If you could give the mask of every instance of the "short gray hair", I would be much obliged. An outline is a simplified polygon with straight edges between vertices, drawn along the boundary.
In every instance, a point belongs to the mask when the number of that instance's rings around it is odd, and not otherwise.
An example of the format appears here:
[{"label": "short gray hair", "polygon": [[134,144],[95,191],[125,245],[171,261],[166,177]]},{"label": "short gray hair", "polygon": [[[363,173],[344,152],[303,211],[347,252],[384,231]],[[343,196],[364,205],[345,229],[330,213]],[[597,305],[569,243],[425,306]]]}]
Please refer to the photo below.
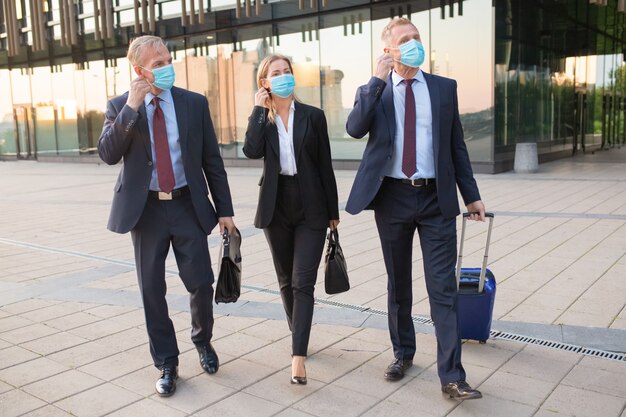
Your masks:
[{"label": "short gray hair", "polygon": [[143,53],[145,49],[150,48],[156,48],[161,45],[167,47],[167,45],[163,39],[159,37],[150,35],[145,35],[138,37],[131,41],[127,54],[127,58],[132,66],[140,65],[140,60]]},{"label": "short gray hair", "polygon": [[417,29],[413,23],[409,19],[402,17],[396,17],[391,20],[385,27],[382,32],[381,38],[385,45],[388,45],[391,34],[391,31],[394,27],[402,25],[411,25]]}]

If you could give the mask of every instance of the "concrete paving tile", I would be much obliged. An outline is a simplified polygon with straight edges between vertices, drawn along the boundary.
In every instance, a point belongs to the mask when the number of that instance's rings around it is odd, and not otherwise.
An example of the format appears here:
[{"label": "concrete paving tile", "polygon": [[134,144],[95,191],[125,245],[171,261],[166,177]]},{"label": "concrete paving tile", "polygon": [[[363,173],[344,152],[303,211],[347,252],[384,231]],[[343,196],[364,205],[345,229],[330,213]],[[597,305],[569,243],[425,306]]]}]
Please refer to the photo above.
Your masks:
[{"label": "concrete paving tile", "polygon": [[449,414],[447,415],[451,417],[499,416],[516,417],[529,417],[534,415],[535,407],[486,395],[484,395],[482,399],[469,401],[464,401]]},{"label": "concrete paving tile", "polygon": [[58,332],[57,329],[38,323],[34,323],[34,324],[8,331],[2,333],[2,339],[13,344],[19,344],[44,337]]},{"label": "concrete paving tile", "polygon": [[243,359],[235,359],[235,360],[220,366],[218,373],[211,377],[215,378],[215,381],[220,384],[226,386],[239,390],[250,385],[262,380],[278,371],[277,369],[262,365]]},{"label": "concrete paving tile", "polygon": [[559,324],[594,327],[601,327],[606,328],[611,322],[614,316],[602,314],[602,315],[588,313],[568,310],[564,312],[558,317],[554,321],[555,324]]},{"label": "concrete paving tile", "polygon": [[[306,362],[307,374],[308,377],[327,383],[329,383],[355,369],[361,364],[331,355],[327,355],[323,351],[308,357]],[[287,363],[289,366],[290,362]]]},{"label": "concrete paving tile", "polygon": [[3,417],[9,417],[18,416],[46,405],[46,403],[35,397],[17,389],[16,389],[0,394],[0,414]]},{"label": "concrete paving tile", "polygon": [[375,405],[364,413],[361,417],[379,417],[400,416],[423,417],[430,417],[437,416],[439,415],[429,413],[423,407],[417,408],[407,404],[394,401],[387,399]]},{"label": "concrete paving tile", "polygon": [[0,393],[3,393],[11,390],[15,388],[14,387],[1,381],[0,382]]},{"label": "concrete paving tile", "polygon": [[102,345],[97,342],[89,342],[84,344],[60,351],[56,353],[48,355],[48,358],[71,368],[77,368],[84,365],[118,353],[118,351],[108,346]]},{"label": "concrete paving tile", "polygon": [[50,300],[35,298],[31,298],[26,300],[3,306],[2,309],[6,312],[17,315],[30,311],[48,307],[52,305],[60,303],[60,301]]},{"label": "concrete paving tile", "polygon": [[[210,405],[209,410],[214,412],[215,403],[237,392],[233,389],[222,385],[216,382],[208,375],[202,375],[189,379],[179,379],[175,395],[168,397],[160,397],[155,394],[151,398],[153,400],[186,413],[197,415],[201,415],[198,411]],[[204,414],[209,415],[218,416],[222,414],[215,413],[216,414]]]},{"label": "concrete paving tile", "polygon": [[103,383],[103,381],[90,375],[74,370],[70,370],[22,387],[22,390],[39,398],[49,403],[53,403],[64,398],[71,396]]},{"label": "concrete paving tile", "polygon": [[13,330],[18,329],[29,326],[35,324],[30,320],[28,320],[19,316],[14,315],[0,319],[0,326],[1,336]]},{"label": "concrete paving tile", "polygon": [[590,367],[579,364],[573,368],[564,379],[561,384],[603,394],[607,394],[626,399],[626,378],[623,372],[616,371],[609,371]]},{"label": "concrete paving tile", "polygon": [[559,358],[559,353],[553,352],[547,349],[539,354],[525,350],[517,354],[499,369],[505,372],[537,379],[548,382],[558,382],[572,369],[574,364],[569,361],[565,361]]},{"label": "concrete paving tile", "polygon": [[69,348],[79,345],[88,341],[88,340],[66,332],[57,333],[21,344],[22,347],[44,356]]},{"label": "concrete paving tile", "polygon": [[104,337],[98,340],[98,343],[108,346],[118,351],[125,351],[139,346],[148,344],[149,342],[148,336],[146,331],[135,328],[131,328],[112,335]]},{"label": "concrete paving tile", "polygon": [[486,344],[481,344],[473,342],[465,342],[462,346],[462,362],[465,364],[473,364],[492,369],[496,369],[500,367],[518,352],[502,348],[499,340],[488,340]]},{"label": "concrete paving tile", "polygon": [[445,399],[442,395],[439,381],[435,373],[430,372],[431,375],[422,375],[412,379],[387,398],[390,402],[404,405],[407,409],[424,410],[428,413],[440,416],[445,415],[458,405],[456,401]]},{"label": "concrete paving tile", "polygon": [[[114,316],[117,321],[127,324],[133,327],[140,326],[145,324],[145,315],[143,309],[134,309],[122,314]],[[101,314],[106,314],[103,312],[98,312]],[[113,311],[109,311],[108,313],[113,313]],[[93,310],[89,310],[90,314]],[[113,306],[106,306],[109,307],[115,307]]]},{"label": "concrete paving tile", "polygon": [[0,380],[8,383],[16,387],[20,387],[27,384],[61,373],[68,370],[68,367],[44,357],[42,357],[7,368],[0,370]]},{"label": "concrete paving tile", "polygon": [[29,350],[16,346],[13,346],[0,350],[0,369],[2,369],[24,362],[34,359],[41,356]]},{"label": "concrete paving tile", "polygon": [[[221,320],[216,320],[214,326],[215,328],[219,329],[223,329],[233,331],[239,331],[246,328],[250,327],[261,322],[265,321],[265,319],[259,318],[241,317],[233,316],[229,316],[224,318]],[[219,334],[219,331],[214,332]]]},{"label": "concrete paving tile", "polygon": [[[160,375],[160,371],[152,365],[151,365],[115,379],[111,381],[112,383],[142,396],[147,397],[155,393],[155,383]],[[189,379],[191,377],[187,372],[184,375],[179,365],[179,378]]]},{"label": "concrete paving tile", "polygon": [[109,383],[105,383],[96,387],[55,403],[55,405],[73,415],[84,417],[92,417],[101,416],[138,401],[141,397],[135,394]]},{"label": "concrete paving tile", "polygon": [[580,366],[588,367],[593,369],[597,369],[605,371],[612,373],[617,373],[626,374],[626,362],[622,361],[609,361],[604,359],[588,356],[584,356],[579,363]]},{"label": "concrete paving tile", "polygon": [[290,384],[291,368],[275,373],[243,389],[243,392],[280,404],[284,406],[289,406],[299,401],[305,397],[316,391],[324,386],[322,382],[309,378],[305,387]]},{"label": "concrete paving tile", "polygon": [[557,385],[555,382],[547,382],[539,380],[535,378],[530,378],[501,371],[497,371],[479,386],[482,393],[493,397],[537,407],[546,399]]},{"label": "concrete paving tile", "polygon": [[127,306],[105,305],[100,305],[89,309],[85,312],[100,318],[109,318],[123,315],[130,312],[136,311],[140,311],[143,318],[143,310],[132,307]]},{"label": "concrete paving tile", "polygon": [[268,320],[241,330],[240,332],[247,335],[265,340],[269,342],[273,342],[291,335],[291,332],[286,324],[286,322],[282,320]]},{"label": "concrete paving tile", "polygon": [[309,414],[302,411],[291,408],[286,408],[286,409],[280,412],[273,417],[309,417],[313,414]]},{"label": "concrete paving tile", "polygon": [[111,356],[101,359],[78,368],[82,372],[87,373],[103,380],[110,381],[152,364],[152,359],[148,353],[136,348],[125,352],[120,352]]},{"label": "concrete paving tile", "polygon": [[270,343],[266,340],[241,333],[234,333],[214,341],[212,344],[217,352],[226,352],[230,355],[238,357],[256,350]]},{"label": "concrete paving tile", "polygon": [[64,411],[52,405],[48,405],[43,407],[27,413],[22,415],[21,417],[71,417],[71,415]]},{"label": "concrete paving tile", "polygon": [[619,416],[626,404],[626,399],[582,389],[561,385],[560,384],[542,405],[541,409],[553,411],[568,415],[581,416]]},{"label": "concrete paving tile", "polygon": [[50,306],[26,312],[20,316],[35,322],[40,322],[72,314],[83,310],[90,307],[88,304],[71,302],[66,302],[62,303],[56,304]]},{"label": "concrete paving tile", "polygon": [[149,398],[144,399],[139,401],[107,415],[111,417],[139,417],[137,416],[146,417],[183,417],[188,414],[183,412],[167,406],[167,405],[160,403]]},{"label": "concrete paving tile", "polygon": [[248,417],[253,415],[256,417],[271,416],[282,410],[283,407],[275,403],[245,393],[239,392],[204,409],[195,414],[199,417],[217,416],[238,417]]},{"label": "concrete paving tile", "polygon": [[102,320],[69,330],[69,332],[78,336],[92,340],[100,339],[110,335],[124,331],[132,327],[125,323],[119,322],[112,318],[113,319]]},{"label": "concrete paving tile", "polygon": [[79,312],[54,319],[48,320],[43,321],[42,323],[51,327],[55,328],[59,330],[65,331],[83,326],[101,320],[101,319],[85,312]]},{"label": "concrete paving tile", "polygon": [[543,409],[538,409],[540,410],[537,410],[533,417],[577,417],[575,416],[571,416],[559,413],[555,411]]},{"label": "concrete paving tile", "polygon": [[[333,382],[333,386],[337,386],[361,393],[380,400],[385,398],[393,393],[410,380],[408,377],[396,382],[387,381],[383,377],[386,366],[379,360],[367,362]],[[413,370],[418,369],[416,366],[410,369]],[[407,371],[407,375],[411,374]]]},{"label": "concrete paving tile", "polygon": [[377,398],[373,397],[331,384],[330,384],[293,405],[292,408],[298,409],[317,416],[329,416],[333,415],[350,416],[357,416],[369,409],[378,402]]},{"label": "concrete paving tile", "polygon": [[256,363],[270,367],[276,370],[278,370],[291,365],[292,346],[290,337],[289,337],[267,345],[251,352],[243,356],[242,358]]}]

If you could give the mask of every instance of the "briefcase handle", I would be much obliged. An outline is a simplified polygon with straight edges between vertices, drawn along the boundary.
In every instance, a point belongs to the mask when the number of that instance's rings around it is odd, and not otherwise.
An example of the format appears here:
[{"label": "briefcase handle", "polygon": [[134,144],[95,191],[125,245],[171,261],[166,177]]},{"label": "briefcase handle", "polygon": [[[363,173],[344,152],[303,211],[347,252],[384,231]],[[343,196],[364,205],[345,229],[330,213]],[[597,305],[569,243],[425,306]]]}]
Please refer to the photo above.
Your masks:
[{"label": "briefcase handle", "polygon": [[[492,212],[485,213],[485,217],[489,219],[489,225],[487,234],[487,238],[483,260],[483,261],[480,273],[478,293],[483,293],[488,257],[488,253],[490,244],[494,215]],[[457,262],[456,273],[457,289],[459,288],[462,263],[465,234],[467,218],[470,216],[470,213],[463,213],[463,217],[461,234]]]},{"label": "briefcase handle", "polygon": [[227,228],[224,228],[224,232],[222,235],[223,246],[223,250],[222,257],[226,258],[229,257],[230,247],[230,239],[229,232]]}]

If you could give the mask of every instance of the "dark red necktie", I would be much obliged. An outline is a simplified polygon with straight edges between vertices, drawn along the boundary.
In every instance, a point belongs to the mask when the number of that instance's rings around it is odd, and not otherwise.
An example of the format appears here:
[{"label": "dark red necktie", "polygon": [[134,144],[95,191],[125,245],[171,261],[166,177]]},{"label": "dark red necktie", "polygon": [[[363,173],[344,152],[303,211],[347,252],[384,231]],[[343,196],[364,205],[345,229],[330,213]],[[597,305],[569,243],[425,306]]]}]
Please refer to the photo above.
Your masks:
[{"label": "dark red necktie", "polygon": [[405,96],[404,132],[403,156],[402,161],[402,171],[409,179],[416,173],[416,115],[415,98],[412,89],[412,84],[415,79],[405,79],[403,81],[406,87]]},{"label": "dark red necktie", "polygon": [[163,111],[160,107],[158,97],[154,97],[152,101],[154,106],[153,123],[153,133],[155,145],[156,166],[159,186],[162,192],[169,193],[172,191],[175,185],[175,179],[172,164],[167,135],[166,125]]}]

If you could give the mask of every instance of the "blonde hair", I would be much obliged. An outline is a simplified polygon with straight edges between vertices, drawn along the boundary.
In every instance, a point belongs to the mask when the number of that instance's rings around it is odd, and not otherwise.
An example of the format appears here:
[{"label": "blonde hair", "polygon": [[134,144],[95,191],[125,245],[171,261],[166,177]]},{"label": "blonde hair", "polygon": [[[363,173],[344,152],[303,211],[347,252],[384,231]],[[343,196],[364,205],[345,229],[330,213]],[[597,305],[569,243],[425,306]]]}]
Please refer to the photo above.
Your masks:
[{"label": "blonde hair", "polygon": [[[259,88],[263,88],[261,81],[268,78],[269,68],[272,63],[279,60],[283,60],[287,63],[292,74],[293,74],[293,68],[290,59],[283,55],[277,54],[271,54],[264,58],[259,65],[257,76],[257,85]],[[269,103],[269,111],[268,118],[271,123],[275,123],[276,109],[274,101],[271,94],[270,94],[268,99]],[[294,99],[297,100],[294,93],[293,95]]]},{"label": "blonde hair", "polygon": [[387,46],[389,46],[389,42],[391,35],[391,31],[394,27],[404,25],[411,25],[417,29],[413,23],[409,19],[402,17],[396,17],[391,20],[385,27],[382,32],[381,39],[385,44]]},{"label": "blonde hair", "polygon": [[131,41],[127,54],[127,58],[132,66],[136,66],[135,65],[139,66],[142,55],[146,48],[156,48],[160,46],[164,46],[167,47],[167,45],[163,39],[159,37],[150,35],[144,35],[136,38]]}]

